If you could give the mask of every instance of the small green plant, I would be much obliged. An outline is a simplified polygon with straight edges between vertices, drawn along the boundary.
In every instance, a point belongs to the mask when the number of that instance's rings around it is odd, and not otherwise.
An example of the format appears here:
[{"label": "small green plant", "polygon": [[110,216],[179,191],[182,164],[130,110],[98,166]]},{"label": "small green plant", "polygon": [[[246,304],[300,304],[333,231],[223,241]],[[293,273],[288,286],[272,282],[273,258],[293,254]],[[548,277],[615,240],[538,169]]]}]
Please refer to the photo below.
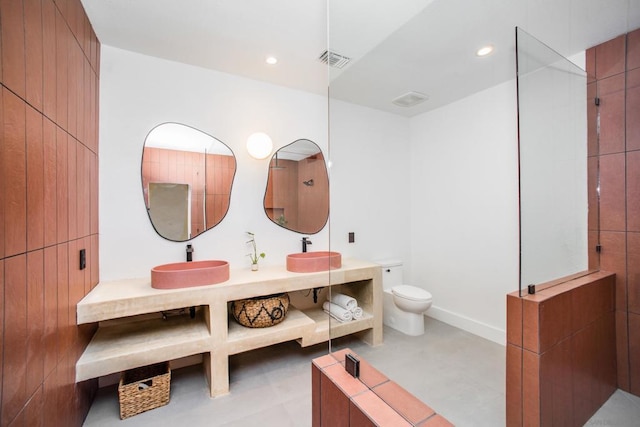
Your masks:
[{"label": "small green plant", "polygon": [[253,264],[257,265],[260,258],[265,258],[266,254],[262,252],[258,254],[257,252],[257,248],[255,240],[255,236],[253,232],[248,232],[246,233],[250,236],[250,240],[246,242],[252,244],[253,253],[250,253],[246,255],[250,257],[252,264]]}]

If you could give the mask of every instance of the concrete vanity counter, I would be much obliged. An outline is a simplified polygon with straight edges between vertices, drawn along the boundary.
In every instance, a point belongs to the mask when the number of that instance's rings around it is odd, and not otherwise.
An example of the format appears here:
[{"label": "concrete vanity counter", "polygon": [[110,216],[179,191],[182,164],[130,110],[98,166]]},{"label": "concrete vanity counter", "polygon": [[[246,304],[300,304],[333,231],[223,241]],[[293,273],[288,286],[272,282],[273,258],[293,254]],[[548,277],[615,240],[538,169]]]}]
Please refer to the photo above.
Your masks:
[{"label": "concrete vanity counter", "polygon": [[[282,342],[296,340],[303,346],[316,344],[337,337],[356,333],[371,346],[382,343],[382,292],[380,267],[376,264],[347,258],[340,269],[314,273],[291,273],[282,266],[266,267],[255,273],[246,269],[232,270],[229,280],[219,284],[178,289],[160,290],[152,288],[149,278],[99,283],[77,306],[77,324],[100,322],[97,332],[76,365],[76,382],[154,363],[203,353],[205,370],[210,387],[211,397],[229,393],[228,368],[228,356]],[[228,303],[235,300],[278,293],[328,287],[333,291],[348,294],[357,299],[364,312],[362,319],[342,323],[330,318],[322,309],[322,301],[296,306],[293,300],[286,317],[280,324],[266,328],[245,328],[229,318]],[[158,312],[193,306],[199,307],[195,320],[185,316],[176,316],[163,320]]]}]

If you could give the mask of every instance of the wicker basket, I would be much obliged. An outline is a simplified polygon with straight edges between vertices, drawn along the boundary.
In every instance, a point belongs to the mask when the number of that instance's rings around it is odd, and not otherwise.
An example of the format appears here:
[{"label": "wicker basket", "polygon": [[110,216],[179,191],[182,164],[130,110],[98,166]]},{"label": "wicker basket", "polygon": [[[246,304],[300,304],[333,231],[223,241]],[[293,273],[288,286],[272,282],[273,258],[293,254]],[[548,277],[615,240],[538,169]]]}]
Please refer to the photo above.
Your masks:
[{"label": "wicker basket", "polygon": [[261,328],[273,326],[283,321],[286,315],[289,305],[289,295],[286,293],[277,294],[246,299],[231,302],[231,311],[237,322],[244,326],[252,328]]},{"label": "wicker basket", "polygon": [[157,364],[138,368],[126,371],[121,376],[118,388],[119,401],[120,405],[120,418],[124,419],[138,414],[168,404],[170,397],[170,380],[171,374],[169,366],[169,361]]}]

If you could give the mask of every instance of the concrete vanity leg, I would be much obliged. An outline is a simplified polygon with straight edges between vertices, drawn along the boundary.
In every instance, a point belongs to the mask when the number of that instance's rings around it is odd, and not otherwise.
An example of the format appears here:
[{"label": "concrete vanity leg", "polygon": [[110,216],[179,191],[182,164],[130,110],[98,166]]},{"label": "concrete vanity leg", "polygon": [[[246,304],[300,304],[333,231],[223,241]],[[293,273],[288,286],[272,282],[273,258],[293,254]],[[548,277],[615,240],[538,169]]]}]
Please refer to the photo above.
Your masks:
[{"label": "concrete vanity leg", "polygon": [[209,384],[211,397],[221,396],[229,393],[229,369],[227,343],[228,333],[228,321],[227,304],[226,300],[220,299],[216,299],[209,302],[208,318],[209,328],[211,335],[210,347],[204,358],[204,365],[207,379]]},{"label": "concrete vanity leg", "polygon": [[205,353],[204,362],[205,373],[210,389],[210,394],[211,398],[229,394],[229,381],[228,356],[219,352],[213,352],[209,353]]}]

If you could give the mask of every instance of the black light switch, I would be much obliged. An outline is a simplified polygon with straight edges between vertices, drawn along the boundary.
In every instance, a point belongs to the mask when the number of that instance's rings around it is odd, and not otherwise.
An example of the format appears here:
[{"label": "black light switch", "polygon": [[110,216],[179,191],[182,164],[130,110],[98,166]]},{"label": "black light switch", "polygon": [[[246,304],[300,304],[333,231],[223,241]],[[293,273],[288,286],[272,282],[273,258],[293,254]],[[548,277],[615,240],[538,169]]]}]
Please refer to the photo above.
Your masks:
[{"label": "black light switch", "polygon": [[348,235],[348,242],[350,243],[354,243],[355,241],[355,233],[353,232],[349,232]]}]

